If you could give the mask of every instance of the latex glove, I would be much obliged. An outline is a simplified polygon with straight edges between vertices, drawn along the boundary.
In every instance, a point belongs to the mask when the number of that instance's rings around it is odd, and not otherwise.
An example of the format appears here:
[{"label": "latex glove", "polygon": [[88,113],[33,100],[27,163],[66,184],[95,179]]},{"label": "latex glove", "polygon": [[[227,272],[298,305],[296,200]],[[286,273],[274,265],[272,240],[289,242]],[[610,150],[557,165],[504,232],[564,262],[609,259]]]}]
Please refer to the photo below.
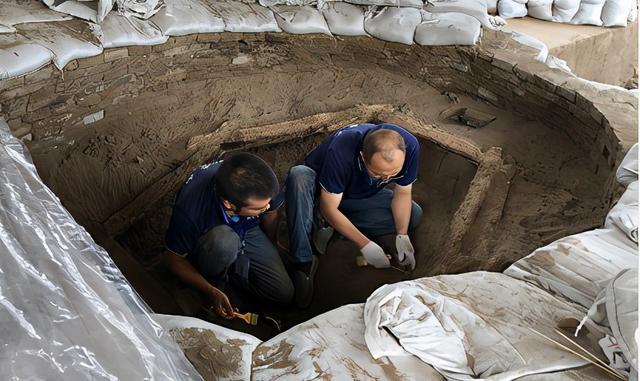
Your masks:
[{"label": "latex glove", "polygon": [[372,265],[376,268],[389,268],[391,264],[389,259],[382,248],[379,245],[372,241],[370,241],[364,246],[360,250],[368,264]]},{"label": "latex glove", "polygon": [[398,234],[396,237],[396,248],[397,250],[399,263],[403,266],[409,266],[412,271],[414,270],[416,265],[415,256],[415,251],[413,246],[408,235]]}]

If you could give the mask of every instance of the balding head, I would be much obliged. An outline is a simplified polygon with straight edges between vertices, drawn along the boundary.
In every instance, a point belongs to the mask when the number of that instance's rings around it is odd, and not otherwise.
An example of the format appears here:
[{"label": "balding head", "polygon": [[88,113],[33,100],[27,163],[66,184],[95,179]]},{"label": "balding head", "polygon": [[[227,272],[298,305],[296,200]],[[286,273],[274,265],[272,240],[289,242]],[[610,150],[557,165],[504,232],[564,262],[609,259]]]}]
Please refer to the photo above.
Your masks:
[{"label": "balding head", "polygon": [[380,129],[371,132],[366,135],[363,142],[362,155],[369,171],[373,171],[376,177],[387,177],[400,171],[404,162],[406,150],[405,142],[403,138],[398,132],[388,129]]}]

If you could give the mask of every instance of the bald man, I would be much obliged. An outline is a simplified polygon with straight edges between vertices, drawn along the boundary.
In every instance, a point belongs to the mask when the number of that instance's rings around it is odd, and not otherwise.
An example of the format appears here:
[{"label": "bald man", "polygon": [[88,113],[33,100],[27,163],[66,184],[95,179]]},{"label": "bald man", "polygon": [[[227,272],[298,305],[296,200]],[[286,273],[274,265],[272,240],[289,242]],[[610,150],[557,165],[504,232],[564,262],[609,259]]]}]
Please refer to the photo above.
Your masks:
[{"label": "bald man", "polygon": [[290,243],[289,256],[296,270],[292,276],[296,293],[295,302],[303,308],[310,304],[313,293],[313,280],[317,267],[317,260],[312,247],[322,254],[334,229],[356,244],[369,264],[377,268],[390,267],[390,262],[384,250],[370,238],[395,233],[398,258],[401,264],[414,269],[415,265],[414,249],[408,235],[421,219],[422,210],[412,199],[412,185],[417,178],[419,159],[419,144],[416,138],[400,126],[384,123],[350,125],[335,132],[305,158],[304,164],[290,168],[286,183],[286,204]]}]

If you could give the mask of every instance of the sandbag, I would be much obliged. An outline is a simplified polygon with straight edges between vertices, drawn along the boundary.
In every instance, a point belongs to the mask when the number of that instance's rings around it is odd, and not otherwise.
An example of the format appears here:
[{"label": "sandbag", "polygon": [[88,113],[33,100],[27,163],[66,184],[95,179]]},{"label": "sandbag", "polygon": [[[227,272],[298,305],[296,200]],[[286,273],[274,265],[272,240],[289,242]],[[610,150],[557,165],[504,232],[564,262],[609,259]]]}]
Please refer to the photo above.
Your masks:
[{"label": "sandbag", "polygon": [[632,22],[636,21],[638,12],[638,0],[631,0],[630,3],[630,8],[629,13],[627,19],[628,22]]},{"label": "sandbag", "polygon": [[498,5],[498,14],[502,17],[506,19],[511,18],[519,18],[527,16],[527,12],[526,1],[518,0],[499,0]]},{"label": "sandbag", "polygon": [[154,24],[147,20],[141,20],[137,18],[121,16],[111,12],[100,25],[93,26],[94,33],[98,38],[104,48],[111,48],[136,45],[142,46],[163,44],[168,40],[168,36],[164,36],[160,30],[156,28]]},{"label": "sandbag", "polygon": [[13,34],[9,35],[4,35],[0,34],[0,80],[16,77],[36,70],[50,63],[53,58],[53,53],[48,49],[40,45],[35,43],[20,35]]},{"label": "sandbag", "polygon": [[331,1],[324,4],[321,9],[323,15],[332,34],[336,35],[351,36],[362,36],[367,34],[364,28],[365,11],[364,7],[344,2],[336,1]]},{"label": "sandbag", "polygon": [[627,25],[627,18],[628,18],[631,0],[605,0],[601,15],[601,19],[604,27],[613,27],[617,26],[624,27]]},{"label": "sandbag", "polygon": [[224,20],[225,26],[225,31],[230,32],[243,32],[247,33],[264,32],[277,32],[281,31],[275,19],[273,12],[266,8],[258,4],[248,4],[237,1],[227,0],[211,1],[209,5],[216,14]]},{"label": "sandbag", "polygon": [[87,23],[79,20],[51,23],[34,23],[17,26],[18,32],[33,41],[45,47],[53,52],[53,59],[54,63],[58,69],[64,68],[66,64],[75,59],[95,56],[101,54],[103,49],[99,41],[92,33],[91,29]]},{"label": "sandbag", "polygon": [[424,6],[421,0],[344,0],[350,3],[358,5],[371,6],[379,6],[402,7],[410,7],[420,9]]},{"label": "sandbag", "polygon": [[265,7],[271,7],[275,5],[283,5],[300,6],[311,5],[316,3],[316,0],[259,0],[259,4]]},{"label": "sandbag", "polygon": [[498,0],[485,0],[486,5],[488,13],[490,14],[494,14],[495,15],[497,11],[497,6]]},{"label": "sandbag", "polygon": [[69,20],[73,17],[51,10],[40,1],[0,0],[0,33],[12,33],[16,30],[11,26],[19,24]]},{"label": "sandbag", "polygon": [[605,0],[582,0],[578,11],[571,21],[570,24],[585,24],[590,25],[601,26],[602,24],[601,15]]},{"label": "sandbag", "polygon": [[483,27],[490,29],[495,29],[505,24],[504,20],[497,16],[489,16],[487,12],[487,6],[484,1],[468,0],[438,0],[436,1],[430,1],[426,3],[425,8],[426,11],[433,13],[454,12],[466,14],[475,18],[481,23]]},{"label": "sandbag", "polygon": [[159,11],[164,5],[164,0],[115,0],[117,5],[118,13],[128,16],[132,16],[143,19],[147,19],[151,17]]},{"label": "sandbag", "polygon": [[101,23],[105,18],[109,12],[113,9],[115,2],[114,0],[101,0],[91,1],[69,0],[63,0],[59,1],[53,0],[43,0],[44,3],[50,8],[58,12],[67,14],[96,23]]},{"label": "sandbag", "polygon": [[285,32],[293,34],[306,34],[319,33],[331,35],[326,22],[320,11],[313,7],[309,6],[300,6],[276,5],[271,8],[274,13],[278,26]]},{"label": "sandbag", "polygon": [[552,8],[553,0],[529,0],[527,4],[528,12],[529,16],[543,20],[552,21],[553,17]]},{"label": "sandbag", "polygon": [[451,45],[475,45],[480,37],[481,31],[481,25],[479,21],[473,17],[465,14],[451,12],[434,14],[426,11],[422,11],[422,23],[416,28],[415,37],[415,42],[424,46]]},{"label": "sandbag", "polygon": [[150,20],[165,36],[180,36],[199,33],[218,33],[224,31],[224,20],[214,12],[205,3],[198,0],[165,0],[166,6],[156,13]]},{"label": "sandbag", "polygon": [[578,11],[580,4],[580,0],[555,0],[553,4],[552,13],[552,19],[554,22],[569,23]]},{"label": "sandbag", "polygon": [[420,10],[413,8],[406,8],[386,7],[384,8],[372,7],[365,17],[365,31],[369,34],[382,40],[401,43],[409,45],[413,44],[415,31],[422,19]]}]

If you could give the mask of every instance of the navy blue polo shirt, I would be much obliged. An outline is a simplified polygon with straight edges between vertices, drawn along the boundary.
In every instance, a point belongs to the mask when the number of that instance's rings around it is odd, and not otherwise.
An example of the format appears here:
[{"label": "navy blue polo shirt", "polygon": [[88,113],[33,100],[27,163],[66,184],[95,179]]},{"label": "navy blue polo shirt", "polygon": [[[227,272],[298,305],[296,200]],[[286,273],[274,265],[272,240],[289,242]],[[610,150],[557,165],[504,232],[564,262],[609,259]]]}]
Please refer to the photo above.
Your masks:
[{"label": "navy blue polo shirt", "polygon": [[[383,124],[359,124],[347,126],[333,133],[305,158],[305,164],[316,172],[319,184],[325,191],[335,194],[342,194],[344,199],[359,199],[371,197],[391,182],[403,186],[411,185],[417,178],[419,162],[419,143],[415,136],[404,129],[394,124],[385,123]],[[405,160],[401,171],[388,182],[372,179],[368,174],[360,155],[364,138],[367,133],[379,129],[388,129],[396,131],[402,136],[405,142],[406,150]]]},{"label": "navy blue polo shirt", "polygon": [[[194,249],[199,238],[213,227],[223,224],[229,225],[240,237],[244,237],[244,232],[260,224],[261,217],[248,218],[241,216],[237,222],[233,222],[224,212],[221,200],[214,191],[215,176],[222,162],[218,161],[203,166],[195,170],[189,177],[176,197],[170,222],[165,235],[165,242],[168,249],[178,255],[186,256]],[[269,212],[277,209],[284,201],[284,194],[280,193],[271,200]]]}]

